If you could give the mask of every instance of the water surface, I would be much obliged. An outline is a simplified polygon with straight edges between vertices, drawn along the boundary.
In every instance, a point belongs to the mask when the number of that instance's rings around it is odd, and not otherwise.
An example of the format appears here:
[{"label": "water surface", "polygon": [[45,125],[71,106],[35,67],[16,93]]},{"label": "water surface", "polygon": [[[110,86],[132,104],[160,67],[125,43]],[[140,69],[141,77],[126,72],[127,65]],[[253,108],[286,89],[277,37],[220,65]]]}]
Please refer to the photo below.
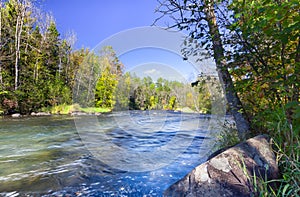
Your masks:
[{"label": "water surface", "polygon": [[[203,143],[207,136],[211,119],[207,116],[196,114],[188,114],[160,111],[131,111],[128,117],[128,112],[118,112],[95,117],[99,123],[96,128],[89,126],[89,117],[52,116],[48,117],[26,117],[18,119],[4,118],[0,119],[0,194],[8,196],[37,195],[51,196],[55,195],[88,196],[162,196],[163,191],[173,183],[181,178],[196,166],[205,160],[207,156],[203,154],[208,147]],[[162,147],[168,148],[158,155],[153,153]],[[126,151],[120,156],[113,146]],[[78,130],[79,123],[85,123]],[[176,151],[182,154],[172,155]],[[186,148],[185,141],[190,143]],[[108,143],[112,148],[107,148]],[[198,125],[195,129],[195,121]],[[190,124],[194,124],[191,128]]]}]

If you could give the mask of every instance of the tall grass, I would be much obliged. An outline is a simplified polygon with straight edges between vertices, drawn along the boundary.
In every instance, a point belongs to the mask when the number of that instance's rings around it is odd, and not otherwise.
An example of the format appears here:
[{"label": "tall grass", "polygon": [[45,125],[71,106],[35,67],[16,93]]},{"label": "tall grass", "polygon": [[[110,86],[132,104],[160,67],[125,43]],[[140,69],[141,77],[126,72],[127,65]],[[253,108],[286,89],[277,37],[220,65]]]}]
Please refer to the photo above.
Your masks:
[{"label": "tall grass", "polygon": [[[284,108],[281,108],[273,112],[271,118],[273,119],[269,121],[267,126],[269,133],[273,140],[274,148],[276,152],[278,164],[281,174],[281,180],[274,180],[278,186],[272,192],[272,196],[300,196],[300,138],[299,134],[300,128],[300,107],[298,103],[295,105],[288,105]],[[292,118],[288,119],[286,113],[289,110],[294,112]],[[292,107],[294,109],[288,109]]]}]

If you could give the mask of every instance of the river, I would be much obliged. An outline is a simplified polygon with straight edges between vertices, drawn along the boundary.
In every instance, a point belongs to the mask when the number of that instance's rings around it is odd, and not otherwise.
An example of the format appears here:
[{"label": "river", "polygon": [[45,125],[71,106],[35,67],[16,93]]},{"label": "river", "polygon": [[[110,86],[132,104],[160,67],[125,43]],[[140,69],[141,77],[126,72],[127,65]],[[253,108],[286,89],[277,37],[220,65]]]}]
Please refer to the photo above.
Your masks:
[{"label": "river", "polygon": [[[0,119],[0,196],[21,196],[25,195],[34,196],[146,196],[162,196],[163,191],[206,159],[207,153],[213,144],[211,140],[212,124],[212,118],[206,115],[164,111],[129,111],[105,114],[98,116],[80,116],[74,117],[68,116],[26,117],[13,119],[5,117]],[[97,119],[97,124],[92,123]]]}]

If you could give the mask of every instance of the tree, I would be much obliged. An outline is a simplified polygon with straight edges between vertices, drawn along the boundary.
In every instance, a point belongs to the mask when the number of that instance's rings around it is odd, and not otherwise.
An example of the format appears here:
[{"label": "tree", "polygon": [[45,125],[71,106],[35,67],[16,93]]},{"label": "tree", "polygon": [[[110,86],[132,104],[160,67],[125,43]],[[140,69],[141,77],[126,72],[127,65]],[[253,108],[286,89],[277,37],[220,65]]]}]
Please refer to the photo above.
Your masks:
[{"label": "tree", "polygon": [[[300,60],[300,44],[299,19],[300,5],[299,1],[269,1],[265,0],[253,1],[249,0],[239,4],[239,1],[232,1],[231,8],[235,14],[235,23],[231,24],[231,29],[238,38],[238,46],[235,52],[234,61],[231,62],[232,73],[236,80],[237,89],[240,91],[245,104],[253,119],[260,117],[258,122],[264,122],[263,117],[268,108],[272,113],[277,107],[281,108],[290,102],[299,102]],[[288,118],[291,118],[292,111],[287,111]]]},{"label": "tree", "polygon": [[60,68],[60,61],[59,57],[60,53],[60,49],[59,47],[61,43],[60,42],[59,37],[59,33],[56,27],[56,25],[54,21],[51,21],[50,24],[45,33],[44,48],[44,62],[47,67],[48,72],[49,70],[49,75],[55,76],[59,72]]},{"label": "tree", "polygon": [[127,110],[134,106],[131,106],[130,103],[130,96],[132,81],[130,74],[128,72],[118,78],[118,84],[116,88],[115,93],[116,104],[114,109],[119,110]]},{"label": "tree", "polygon": [[[34,110],[37,110],[45,106],[61,104],[61,103],[70,102],[70,87],[66,85],[73,83],[65,79],[70,79],[67,74],[71,76],[75,71],[67,66],[72,65],[68,59],[70,56],[71,50],[67,42],[61,39],[59,33],[53,20],[48,20],[52,17],[43,18],[44,14],[38,14],[40,10],[34,5],[33,1],[29,0],[9,0],[1,3],[0,18],[0,71],[0,91],[6,93],[0,95],[0,104],[7,103],[17,103],[13,105],[5,105],[14,109],[6,109],[11,112],[16,111],[23,113],[29,113]],[[67,68],[73,72],[64,72]]]},{"label": "tree", "polygon": [[73,90],[74,96],[74,101],[84,106],[88,106],[95,105],[98,107],[113,108],[116,101],[115,95],[114,95],[118,82],[121,78],[123,70],[123,65],[119,61],[116,55],[111,46],[107,46],[102,48],[98,51],[92,51],[87,53],[82,62],[79,66],[77,74],[76,83]]},{"label": "tree", "polygon": [[103,71],[102,69],[101,75],[96,85],[95,98],[95,106],[98,107],[108,108],[112,109],[114,106],[116,102],[115,99],[115,91],[118,84],[117,75],[110,72],[109,67],[108,65]]},{"label": "tree", "polygon": [[22,1],[14,0],[10,0],[7,6],[9,10],[9,13],[12,13],[11,17],[16,17],[14,22],[15,22],[14,42],[15,58],[14,68],[15,72],[14,89],[17,90],[19,81],[19,62],[21,55],[20,46],[21,48],[21,43],[22,33],[24,30],[23,28],[26,18],[28,19],[30,14],[30,9],[32,9],[32,5],[30,1],[28,0],[20,0]]},{"label": "tree", "polygon": [[116,102],[115,92],[118,84],[118,81],[121,80],[123,70],[123,66],[120,62],[111,46],[104,46],[99,52],[98,62],[100,67],[98,68],[95,67],[93,72],[98,73],[100,73],[100,78],[97,80],[95,96],[96,102],[96,106],[99,107],[113,108]]},{"label": "tree", "polygon": [[[233,82],[228,69],[228,64],[225,57],[223,44],[222,41],[222,35],[220,31],[224,27],[219,24],[217,19],[218,13],[215,9],[219,4],[213,0],[204,0],[200,1],[192,0],[168,0],[160,3],[160,8],[156,11],[162,14],[162,15],[159,19],[165,16],[169,16],[174,21],[174,25],[169,26],[169,28],[177,28],[188,31],[191,38],[199,40],[202,46],[206,47],[210,51],[214,58],[216,65],[219,77],[223,85],[223,89],[228,103],[230,107],[229,109],[235,120],[240,139],[245,139],[245,138],[249,132],[250,124],[244,112],[242,104],[235,90]],[[186,56],[192,53],[193,54],[198,55],[197,49],[191,49],[192,52],[186,52]]]}]

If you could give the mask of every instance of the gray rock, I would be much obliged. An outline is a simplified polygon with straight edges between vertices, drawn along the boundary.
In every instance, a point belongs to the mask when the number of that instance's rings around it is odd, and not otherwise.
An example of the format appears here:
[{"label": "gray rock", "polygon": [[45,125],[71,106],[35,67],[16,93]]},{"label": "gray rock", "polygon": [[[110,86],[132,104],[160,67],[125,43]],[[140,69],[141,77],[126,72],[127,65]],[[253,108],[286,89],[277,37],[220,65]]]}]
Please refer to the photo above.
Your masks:
[{"label": "gray rock", "polygon": [[279,172],[274,152],[272,150],[270,143],[270,139],[264,135],[259,135],[235,146],[230,148],[219,154],[213,157],[193,170],[182,179],[168,188],[164,193],[164,196],[180,197],[185,196],[189,197],[204,196],[218,197],[241,196],[256,196],[255,190],[253,186],[254,176],[269,180],[279,178]]},{"label": "gray rock", "polygon": [[12,114],[11,117],[16,118],[22,117],[21,116],[21,114],[17,113],[16,114]]},{"label": "gray rock", "polygon": [[51,113],[47,112],[39,112],[38,111],[37,116],[51,116]]},{"label": "gray rock", "polygon": [[90,114],[83,112],[77,111],[75,112],[71,112],[71,116],[86,116]]},{"label": "gray rock", "polygon": [[52,114],[48,112],[36,112],[38,113],[33,112],[32,111],[31,116],[49,116]]}]

